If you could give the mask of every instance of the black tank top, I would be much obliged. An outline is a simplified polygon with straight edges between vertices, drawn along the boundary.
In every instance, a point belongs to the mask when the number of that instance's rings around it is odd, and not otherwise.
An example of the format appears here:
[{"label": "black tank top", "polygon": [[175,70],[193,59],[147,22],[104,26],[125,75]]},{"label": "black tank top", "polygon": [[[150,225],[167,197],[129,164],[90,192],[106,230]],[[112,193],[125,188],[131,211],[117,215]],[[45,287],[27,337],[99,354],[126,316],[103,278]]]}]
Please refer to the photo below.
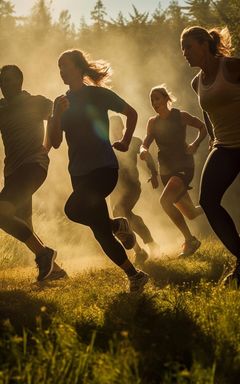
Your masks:
[{"label": "black tank top", "polygon": [[160,167],[160,175],[167,175],[176,172],[182,171],[188,168],[194,168],[194,160],[192,155],[186,154],[186,149],[187,145],[186,140],[186,126],[182,125],[181,118],[180,110],[178,109],[172,108],[170,114],[166,119],[161,119],[159,115],[155,119],[153,126],[153,135],[159,150],[158,154],[158,158]]}]

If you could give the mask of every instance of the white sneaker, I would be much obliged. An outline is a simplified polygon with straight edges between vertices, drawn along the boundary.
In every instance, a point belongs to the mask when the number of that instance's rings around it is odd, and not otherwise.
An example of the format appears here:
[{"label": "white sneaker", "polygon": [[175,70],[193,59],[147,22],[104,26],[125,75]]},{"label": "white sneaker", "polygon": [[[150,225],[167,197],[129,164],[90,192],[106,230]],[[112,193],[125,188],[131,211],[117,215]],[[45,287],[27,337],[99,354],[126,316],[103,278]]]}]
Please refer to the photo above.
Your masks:
[{"label": "white sneaker", "polygon": [[189,256],[195,253],[197,249],[201,246],[201,242],[194,236],[192,236],[192,238],[184,243],[183,246],[183,250],[180,254],[179,257],[185,256]]},{"label": "white sneaker", "polygon": [[130,292],[139,293],[140,293],[143,291],[144,287],[149,280],[149,275],[144,272],[140,270],[138,270],[137,274],[128,278],[129,280],[129,286]]},{"label": "white sneaker", "polygon": [[134,233],[131,229],[127,219],[124,217],[118,217],[120,218],[115,218],[114,221],[117,221],[119,226],[118,225],[118,229],[114,234],[119,241],[123,244],[124,248],[128,249],[128,250],[133,248],[136,242],[136,237]]}]

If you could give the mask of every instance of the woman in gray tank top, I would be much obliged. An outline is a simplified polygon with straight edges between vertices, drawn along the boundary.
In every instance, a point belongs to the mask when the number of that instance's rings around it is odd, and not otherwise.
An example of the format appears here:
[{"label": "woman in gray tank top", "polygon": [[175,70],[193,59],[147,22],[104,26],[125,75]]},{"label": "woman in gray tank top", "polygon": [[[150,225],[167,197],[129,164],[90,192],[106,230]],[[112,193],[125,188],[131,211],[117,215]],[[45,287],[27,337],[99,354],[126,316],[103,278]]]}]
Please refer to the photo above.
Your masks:
[{"label": "woman in gray tank top", "polygon": [[224,194],[236,178],[240,171],[240,59],[231,57],[231,37],[227,29],[220,30],[216,29],[208,30],[198,26],[185,29],[182,33],[181,38],[182,52],[191,67],[199,67],[200,71],[192,82],[192,86],[198,97],[199,103],[202,109],[210,138],[211,150],[203,170],[201,185],[200,202],[214,231],[225,246],[237,259],[236,267],[227,280],[235,280],[240,286],[240,240],[238,232],[231,217],[221,204],[222,199]]},{"label": "woman in gray tank top", "polygon": [[[158,158],[160,169],[160,175],[164,188],[160,198],[160,202],[164,210],[172,221],[181,232],[185,240],[180,256],[187,256],[193,254],[200,246],[200,242],[191,232],[184,218],[184,216],[191,220],[197,217],[202,211],[200,207],[195,207],[188,193],[190,183],[193,177],[194,171],[194,167],[193,154],[195,154],[199,145],[206,135],[205,125],[202,121],[186,112],[171,107],[173,99],[164,86],[153,87],[150,93],[151,104],[157,114],[149,119],[147,127],[147,132],[140,151],[140,158],[146,159],[150,145],[155,140],[159,150],[158,154]],[[186,142],[186,129],[187,125],[197,128],[199,132],[195,141],[188,145]],[[158,187],[158,181],[157,176],[153,175],[152,180],[153,189]]]}]

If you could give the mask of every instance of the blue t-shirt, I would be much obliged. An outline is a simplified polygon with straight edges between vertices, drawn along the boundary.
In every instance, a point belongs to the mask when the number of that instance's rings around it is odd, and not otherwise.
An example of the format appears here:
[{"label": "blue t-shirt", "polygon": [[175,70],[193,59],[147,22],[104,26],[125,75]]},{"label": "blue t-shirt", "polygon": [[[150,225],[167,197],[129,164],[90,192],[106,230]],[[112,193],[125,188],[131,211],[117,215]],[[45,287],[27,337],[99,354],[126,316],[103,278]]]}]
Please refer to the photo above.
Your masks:
[{"label": "blue t-shirt", "polygon": [[80,90],[75,92],[71,91],[67,91],[67,97],[70,103],[69,108],[63,113],[61,123],[62,130],[65,132],[66,140],[68,145],[69,163],[69,171],[71,176],[78,176],[85,175],[98,168],[107,167],[118,168],[118,163],[109,139],[109,126],[108,109],[117,112],[122,112],[126,103],[123,99],[110,90],[102,87],[84,85]]}]

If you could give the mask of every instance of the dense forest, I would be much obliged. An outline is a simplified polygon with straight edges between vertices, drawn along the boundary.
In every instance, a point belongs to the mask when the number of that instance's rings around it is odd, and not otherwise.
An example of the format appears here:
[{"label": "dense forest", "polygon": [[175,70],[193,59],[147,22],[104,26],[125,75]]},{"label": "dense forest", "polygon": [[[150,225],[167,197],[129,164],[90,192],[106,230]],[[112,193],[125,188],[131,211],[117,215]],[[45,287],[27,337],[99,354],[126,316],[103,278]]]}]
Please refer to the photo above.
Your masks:
[{"label": "dense forest", "polygon": [[[81,10],[79,6],[79,25],[74,25],[71,20],[71,15],[67,9],[61,11],[58,20],[53,20],[52,11],[54,1],[36,0],[28,17],[16,17],[12,1],[0,0],[0,66],[12,63],[19,65],[24,74],[24,88],[35,94],[43,94],[53,99],[66,90],[60,78],[57,63],[58,56],[62,51],[74,47],[88,52],[93,59],[103,59],[109,61],[113,69],[113,75],[112,88],[136,108],[139,114],[139,118],[136,132],[140,137],[144,136],[146,121],[153,112],[150,105],[148,95],[151,87],[164,82],[177,99],[176,106],[186,110],[201,117],[201,112],[190,84],[196,70],[189,67],[182,54],[180,44],[180,36],[183,29],[190,25],[200,25],[207,28],[227,26],[232,36],[233,52],[234,56],[240,54],[240,13],[239,0],[186,0],[184,6],[180,6],[177,1],[171,1],[167,8],[163,9],[160,3],[153,13],[141,13],[133,3],[131,13],[124,15],[121,11],[115,19],[111,19],[103,1],[97,0],[91,12],[91,22],[87,23],[81,16]],[[207,155],[207,139],[196,156],[197,164],[195,182],[198,187],[202,166]],[[56,167],[58,159],[54,160],[54,170],[51,166],[49,179],[54,181],[57,176]],[[63,159],[61,155],[61,170]]]},{"label": "dense forest", "polygon": [[68,48],[77,47],[90,53],[93,58],[102,58],[111,62],[114,72],[113,85],[117,90],[141,108],[151,86],[165,81],[169,87],[176,95],[182,107],[194,108],[196,100],[192,96],[189,84],[193,74],[182,56],[179,41],[181,31],[188,25],[199,25],[209,28],[216,26],[222,27],[227,26],[231,32],[233,45],[235,49],[234,54],[240,54],[240,43],[239,39],[240,31],[240,9],[238,0],[185,0],[185,6],[179,6],[177,1],[171,1],[167,9],[163,10],[160,2],[157,8],[152,14],[139,12],[136,6],[132,4],[132,10],[128,15],[124,15],[120,12],[116,19],[111,19],[105,6],[104,1],[98,0],[91,12],[91,23],[87,24],[82,17],[79,8],[79,25],[72,25],[71,16],[68,10],[62,10],[57,21],[53,21],[51,10],[54,3],[46,0],[36,0],[30,14],[26,17],[16,17],[12,1],[0,0],[0,27],[1,31],[0,40],[0,66],[13,61],[24,69],[27,84],[36,91],[45,92],[54,98],[60,83],[57,71],[56,60],[60,52]]}]

